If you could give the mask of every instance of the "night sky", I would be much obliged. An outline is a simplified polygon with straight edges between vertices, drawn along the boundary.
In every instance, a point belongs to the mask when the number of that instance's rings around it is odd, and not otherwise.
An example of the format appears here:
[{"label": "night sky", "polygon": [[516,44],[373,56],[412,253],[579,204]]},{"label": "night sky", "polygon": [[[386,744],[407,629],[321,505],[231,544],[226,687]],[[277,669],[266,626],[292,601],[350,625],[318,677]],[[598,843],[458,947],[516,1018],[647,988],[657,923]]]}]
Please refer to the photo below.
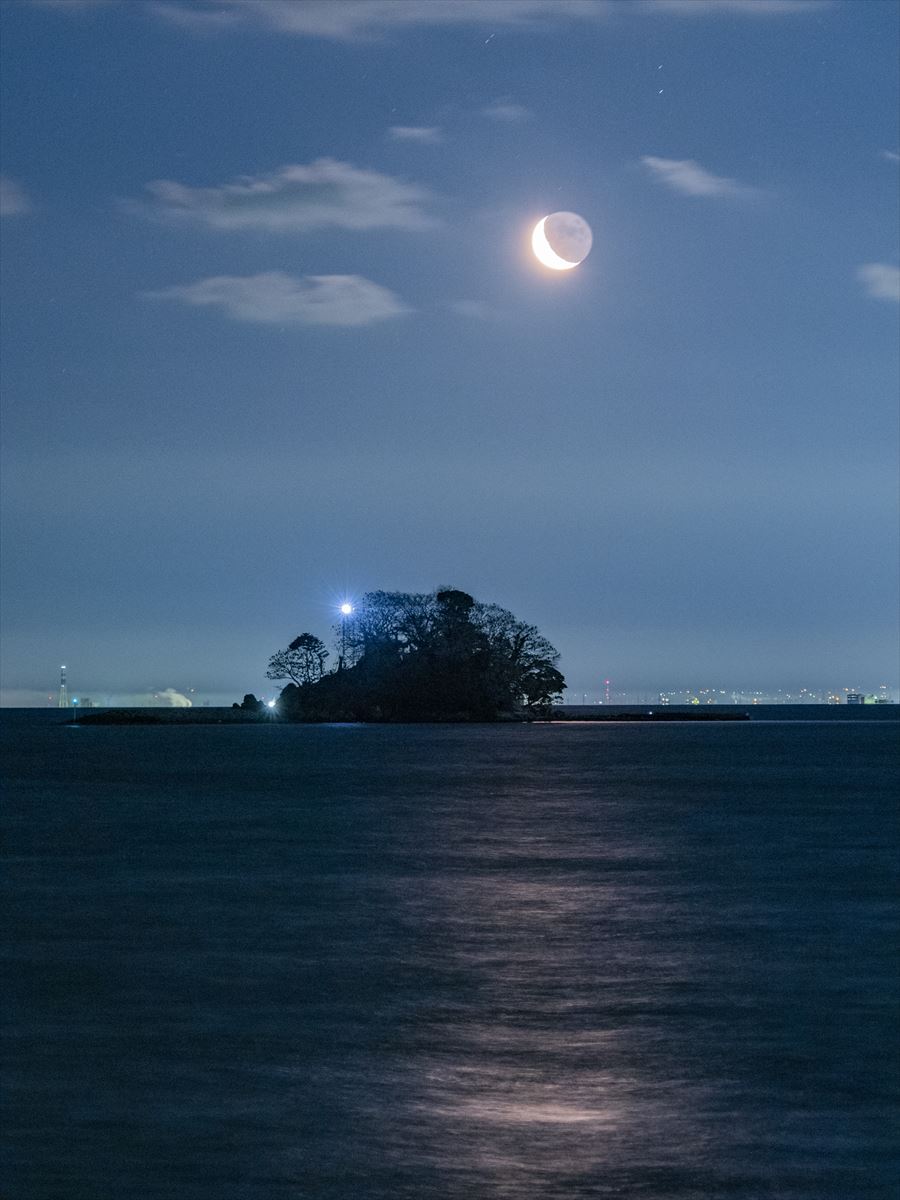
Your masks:
[{"label": "night sky", "polygon": [[[65,661],[72,689],[109,702],[169,688],[217,703],[272,692],[264,677],[267,657],[304,629],[329,639],[337,603],[371,589],[422,591],[452,584],[536,624],[559,649],[571,689],[597,694],[605,676],[624,689],[898,685],[898,55],[900,8],[893,0],[632,0],[197,0],[193,2],[3,0],[2,17],[3,704],[46,704]],[[593,252],[577,270],[552,273],[533,260],[529,239],[535,221],[556,209],[579,212],[593,227]]]}]

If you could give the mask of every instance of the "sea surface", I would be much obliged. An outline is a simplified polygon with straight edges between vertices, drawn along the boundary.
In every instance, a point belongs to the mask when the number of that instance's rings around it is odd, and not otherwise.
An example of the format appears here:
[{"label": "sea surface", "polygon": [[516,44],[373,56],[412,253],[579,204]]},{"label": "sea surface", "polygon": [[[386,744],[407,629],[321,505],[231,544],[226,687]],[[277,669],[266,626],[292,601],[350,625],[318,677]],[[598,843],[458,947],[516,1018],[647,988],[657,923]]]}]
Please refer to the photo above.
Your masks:
[{"label": "sea surface", "polygon": [[63,727],[54,713],[3,714],[5,776],[3,1196],[13,1200],[409,1200],[897,1200],[898,1042],[896,720],[503,726],[254,726]]}]

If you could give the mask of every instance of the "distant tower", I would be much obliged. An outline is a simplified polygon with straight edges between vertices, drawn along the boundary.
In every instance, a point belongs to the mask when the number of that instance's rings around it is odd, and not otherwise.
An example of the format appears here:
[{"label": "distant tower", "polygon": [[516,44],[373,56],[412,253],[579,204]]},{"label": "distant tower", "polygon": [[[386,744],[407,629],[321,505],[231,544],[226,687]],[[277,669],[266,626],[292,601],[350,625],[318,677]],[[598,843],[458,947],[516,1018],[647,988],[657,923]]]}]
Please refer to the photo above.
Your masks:
[{"label": "distant tower", "polygon": [[610,691],[611,679],[604,679],[605,693],[605,703],[608,705],[610,702]]},{"label": "distant tower", "polygon": [[58,708],[67,708],[69,705],[66,678],[66,665],[60,666],[60,683],[58,701]]}]

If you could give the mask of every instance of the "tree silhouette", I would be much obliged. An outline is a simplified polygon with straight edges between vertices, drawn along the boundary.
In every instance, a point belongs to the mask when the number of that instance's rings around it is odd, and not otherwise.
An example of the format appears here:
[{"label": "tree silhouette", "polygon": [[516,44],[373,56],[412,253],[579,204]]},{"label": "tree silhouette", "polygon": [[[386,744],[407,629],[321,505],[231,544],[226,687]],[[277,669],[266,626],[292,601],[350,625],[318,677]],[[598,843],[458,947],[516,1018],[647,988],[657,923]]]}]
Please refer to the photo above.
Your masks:
[{"label": "tree silhouette", "polygon": [[324,673],[324,663],[329,653],[320,639],[310,633],[303,633],[294,639],[285,650],[279,651],[270,658],[266,674],[269,679],[277,680],[288,678],[295,684],[299,686],[309,685],[321,679]]}]

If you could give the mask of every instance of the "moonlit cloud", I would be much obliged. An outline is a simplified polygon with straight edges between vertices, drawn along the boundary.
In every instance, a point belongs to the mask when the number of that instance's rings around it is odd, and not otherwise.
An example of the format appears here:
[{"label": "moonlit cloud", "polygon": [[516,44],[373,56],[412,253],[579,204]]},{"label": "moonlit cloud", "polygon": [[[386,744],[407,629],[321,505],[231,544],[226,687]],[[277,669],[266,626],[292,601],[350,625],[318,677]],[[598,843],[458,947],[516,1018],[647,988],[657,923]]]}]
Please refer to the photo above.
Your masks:
[{"label": "moonlit cloud", "polygon": [[147,7],[149,11],[170,25],[199,33],[212,33],[225,30],[241,24],[243,18],[241,12],[235,8],[187,7],[182,4],[162,2],[164,0],[150,0]]},{"label": "moonlit cloud", "polygon": [[755,17],[786,16],[802,15],[820,9],[832,7],[834,0],[643,0],[642,7],[649,11],[688,17],[701,17],[711,15],[737,15]]},{"label": "moonlit cloud", "polygon": [[30,212],[32,208],[30,200],[22,186],[15,180],[6,176],[0,176],[0,216],[9,216],[23,214]]},{"label": "moonlit cloud", "polygon": [[675,160],[651,156],[643,156],[640,161],[651,173],[656,180],[674,190],[684,194],[699,197],[737,197],[757,194],[755,190],[732,179],[715,175],[692,160]]},{"label": "moonlit cloud", "polygon": [[268,175],[245,176],[221,186],[193,188],[171,180],[157,180],[146,185],[153,200],[129,205],[135,210],[167,220],[203,225],[216,230],[264,230],[272,232],[304,232],[329,227],[356,230],[394,228],[412,231],[428,230],[439,223],[422,208],[430,196],[427,190],[375,171],[356,168],[351,164],[330,159],[319,159],[308,165],[287,165]]},{"label": "moonlit cloud", "polygon": [[436,127],[404,126],[391,126],[388,132],[391,139],[397,141],[406,141],[424,144],[439,144],[443,139],[440,129]]},{"label": "moonlit cloud", "polygon": [[889,264],[879,263],[869,263],[861,266],[856,270],[857,278],[870,298],[896,302],[900,301],[900,268]]},{"label": "moonlit cloud", "polygon": [[502,99],[485,106],[481,111],[483,115],[495,121],[513,123],[527,119],[530,115],[530,110],[524,106],[506,99]]},{"label": "moonlit cloud", "polygon": [[416,27],[488,26],[494,29],[550,30],[571,22],[598,23],[612,14],[662,14],[688,18],[724,14],[754,17],[793,16],[829,7],[833,0],[435,0],[191,0],[154,0],[150,9],[168,22],[198,31],[250,26],[282,34],[341,40],[365,40]]},{"label": "moonlit cloud", "polygon": [[110,4],[113,0],[31,0],[35,6],[70,13],[78,13]]},{"label": "moonlit cloud", "polygon": [[200,30],[206,27],[221,27],[226,20],[231,24],[253,26],[279,33],[342,40],[369,39],[407,28],[434,26],[548,27],[569,20],[591,21],[604,18],[613,8],[611,0],[196,0],[191,4],[159,1],[153,5],[154,11],[170,22]]},{"label": "moonlit cloud", "polygon": [[410,311],[393,292],[363,277],[352,275],[307,276],[299,277],[276,271],[249,276],[217,276],[182,285],[141,293],[143,299],[172,300],[196,307],[215,307],[235,320],[255,323],[308,326],[363,326],[404,314]]},{"label": "moonlit cloud", "polygon": [[495,308],[483,301],[471,299],[463,299],[449,303],[449,309],[459,315],[469,318],[483,321],[497,319],[500,314]]}]

